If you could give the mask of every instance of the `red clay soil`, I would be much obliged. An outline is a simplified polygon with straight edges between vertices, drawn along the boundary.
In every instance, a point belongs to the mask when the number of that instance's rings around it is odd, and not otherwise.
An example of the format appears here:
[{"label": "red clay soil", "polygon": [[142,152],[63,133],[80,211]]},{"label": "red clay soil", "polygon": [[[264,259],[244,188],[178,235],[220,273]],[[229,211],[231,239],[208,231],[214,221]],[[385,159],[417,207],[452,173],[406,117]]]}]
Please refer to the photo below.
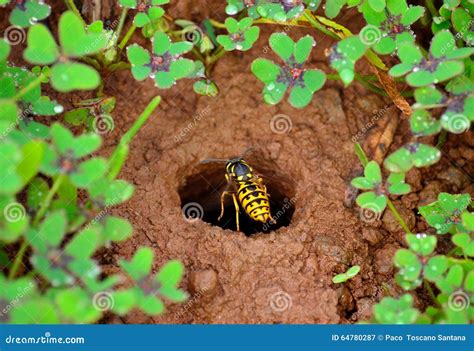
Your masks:
[{"label": "red clay soil", "polygon": [[[293,109],[286,101],[276,106],[265,105],[261,96],[262,84],[250,73],[250,63],[257,57],[275,58],[265,45],[270,32],[265,28],[257,46],[243,55],[239,53],[226,54],[215,66],[211,76],[221,89],[217,98],[199,97],[192,92],[192,81],[182,82],[164,92],[155,88],[152,81],[136,82],[129,72],[116,73],[105,78],[105,94],[117,96],[114,131],[105,135],[105,154],[111,153],[120,138],[151,99],[158,94],[162,94],[163,102],[132,144],[130,157],[120,176],[136,185],[136,192],[131,200],[114,210],[115,214],[128,218],[134,226],[134,237],[101,252],[101,260],[107,273],[117,271],[119,258],[129,258],[140,246],[151,246],[156,253],[155,270],[171,259],[182,260],[187,270],[182,286],[192,294],[186,304],[167,304],[167,314],[153,318],[136,311],[122,318],[107,315],[101,323],[352,323],[370,318],[372,306],[385,295],[401,293],[393,279],[394,272],[392,260],[395,251],[403,245],[403,232],[387,210],[382,218],[367,222],[361,221],[358,208],[349,209],[343,206],[347,186],[356,161],[352,139],[376,114],[391,103],[355,84],[345,90],[339,83],[328,82],[306,109]],[[224,166],[220,164],[200,164],[206,158],[230,158],[249,150],[247,160],[263,178],[272,197],[274,215],[280,210],[278,217],[281,227],[269,232],[250,235],[219,227],[215,218],[218,214],[219,196],[224,184]],[[424,223],[415,222],[416,206],[432,200],[439,190],[473,191],[468,174],[473,171],[473,135],[465,134],[446,154],[457,166],[451,165],[446,159],[429,171],[412,171],[408,179],[416,191],[395,202],[411,227],[423,230]],[[181,2],[169,11],[176,18],[202,17],[202,11],[216,10],[214,17],[223,18],[223,6],[204,5],[200,14],[194,13],[197,9]],[[330,72],[323,52],[332,42],[312,31],[318,42],[309,65]],[[361,265],[361,273],[345,284],[334,285],[330,278],[354,265]],[[205,212],[203,220],[191,221],[183,216],[182,206],[198,202]],[[409,131],[403,123],[395,141],[399,146]],[[397,118],[398,111],[392,106],[383,113],[383,118]],[[303,30],[289,29],[289,34],[295,40],[305,34]],[[232,203],[226,205],[226,220],[234,217]],[[243,229],[252,233],[252,223],[246,222]],[[276,115],[286,124],[274,125]],[[291,202],[295,207],[282,207]],[[235,228],[231,221],[228,228]],[[287,128],[283,134],[279,128]]]},{"label": "red clay soil", "polygon": [[[269,32],[264,30],[257,46],[243,55],[238,53],[227,54],[217,63],[211,75],[222,91],[217,98],[199,97],[192,93],[191,83],[183,82],[166,92],[158,91],[151,81],[136,83],[128,72],[115,75],[106,80],[106,93],[117,96],[116,129],[106,141],[111,150],[153,95],[162,94],[164,101],[155,115],[145,126],[133,144],[129,160],[121,176],[136,185],[136,193],[130,201],[115,212],[130,219],[136,229],[133,238],[111,249],[108,269],[115,272],[119,257],[130,257],[137,248],[144,245],[153,247],[157,256],[156,269],[170,259],[180,259],[187,268],[183,286],[192,296],[186,304],[168,306],[168,313],[154,319],[136,311],[123,318],[112,317],[102,322],[109,323],[352,323],[370,318],[372,306],[385,295],[402,293],[394,282],[393,255],[403,244],[403,232],[388,210],[382,218],[361,222],[358,208],[348,209],[343,206],[346,188],[356,160],[351,139],[384,108],[383,118],[397,118],[398,111],[385,100],[356,84],[346,89],[335,83],[328,83],[305,110],[295,110],[286,101],[274,107],[263,103],[260,93],[262,86],[250,72],[250,63],[257,57],[274,57],[266,45]],[[246,234],[217,226],[219,199],[224,183],[224,166],[220,164],[200,164],[206,158],[230,158],[249,150],[247,160],[263,176],[273,200],[273,214],[281,210],[277,221],[286,225],[268,233]],[[433,200],[438,190],[473,191],[469,175],[473,170],[472,135],[466,134],[452,156],[456,167],[445,160],[429,173],[415,170],[408,177],[416,192],[395,202],[411,227],[415,226],[416,205]],[[309,66],[329,71],[324,53],[331,41],[316,34],[318,43]],[[361,273],[344,285],[334,285],[330,278],[354,265],[361,265]],[[191,221],[183,216],[182,206],[197,203],[206,211],[202,220]],[[400,144],[409,131],[405,122],[395,140]],[[289,33],[294,40],[303,35],[305,31],[290,29]],[[226,220],[234,216],[232,204],[226,205]],[[187,17],[175,8],[170,11],[176,17]],[[245,229],[252,232],[252,223],[246,222]],[[418,229],[424,230],[424,223],[417,223]],[[276,115],[282,124],[274,125]],[[437,168],[445,175],[440,180]],[[218,8],[218,16],[222,17],[222,9]],[[288,203],[294,204],[294,208],[286,208]]]}]

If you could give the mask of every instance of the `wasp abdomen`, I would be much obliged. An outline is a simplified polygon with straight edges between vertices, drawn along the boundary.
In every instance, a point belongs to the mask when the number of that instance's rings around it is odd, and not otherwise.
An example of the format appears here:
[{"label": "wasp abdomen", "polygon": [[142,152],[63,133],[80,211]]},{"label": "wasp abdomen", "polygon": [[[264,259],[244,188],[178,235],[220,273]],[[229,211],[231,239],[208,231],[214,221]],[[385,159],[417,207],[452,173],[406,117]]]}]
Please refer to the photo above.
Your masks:
[{"label": "wasp abdomen", "polygon": [[253,220],[262,222],[266,223],[271,219],[270,212],[270,205],[269,201],[268,196],[264,187],[256,182],[252,180],[247,180],[249,181],[239,183],[237,193],[239,201],[242,206],[244,210]]}]

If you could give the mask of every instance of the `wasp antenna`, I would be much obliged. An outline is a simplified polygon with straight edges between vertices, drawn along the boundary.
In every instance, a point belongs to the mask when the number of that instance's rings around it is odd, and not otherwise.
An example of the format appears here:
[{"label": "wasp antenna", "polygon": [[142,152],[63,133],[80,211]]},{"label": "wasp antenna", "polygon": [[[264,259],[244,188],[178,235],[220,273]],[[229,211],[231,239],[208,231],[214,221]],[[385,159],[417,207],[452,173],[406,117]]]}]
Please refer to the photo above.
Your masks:
[{"label": "wasp antenna", "polygon": [[201,164],[214,163],[226,163],[229,161],[226,159],[220,159],[212,158],[210,159],[205,159],[200,162]]},{"label": "wasp antenna", "polygon": [[247,155],[251,152],[255,150],[255,148],[253,147],[249,147],[242,153],[241,158],[242,158]]}]

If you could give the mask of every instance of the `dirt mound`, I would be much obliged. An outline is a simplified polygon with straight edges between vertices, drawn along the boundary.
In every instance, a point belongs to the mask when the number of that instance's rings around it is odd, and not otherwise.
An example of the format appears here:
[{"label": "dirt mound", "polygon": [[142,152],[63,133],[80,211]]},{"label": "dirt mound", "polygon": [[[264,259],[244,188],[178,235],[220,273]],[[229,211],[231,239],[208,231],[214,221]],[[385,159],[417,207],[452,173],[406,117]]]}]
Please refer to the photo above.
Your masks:
[{"label": "dirt mound", "polygon": [[[349,320],[361,302],[366,311],[377,297],[379,282],[388,282],[392,273],[390,257],[373,255],[371,245],[379,245],[385,234],[379,230],[363,231],[357,210],[345,209],[343,202],[348,178],[355,160],[351,139],[360,121],[386,106],[386,102],[358,87],[349,88],[343,96],[335,84],[328,83],[324,89],[316,94],[310,106],[303,110],[292,109],[286,102],[275,107],[264,104],[260,95],[261,86],[250,72],[250,62],[257,56],[271,56],[264,44],[269,33],[264,33],[261,44],[246,55],[229,54],[219,61],[212,75],[222,91],[218,98],[197,97],[191,93],[190,83],[182,83],[163,94],[164,102],[157,114],[144,128],[132,148],[132,154],[121,176],[137,185],[136,193],[132,200],[116,211],[131,220],[135,228],[134,238],[114,248],[114,255],[129,257],[140,245],[152,245],[158,257],[157,266],[172,258],[182,260],[188,272],[184,284],[195,293],[187,304],[170,306],[168,314],[157,318],[150,318],[137,313],[121,320],[128,323],[151,322],[170,323],[339,323]],[[225,211],[227,218],[218,224],[219,196],[225,182],[223,164],[200,164],[201,160],[211,157],[226,158],[241,154],[251,147],[247,160],[263,177],[272,199],[272,213],[277,216],[278,225],[265,234],[249,220],[243,226],[244,233],[235,231],[233,204],[229,202]],[[107,142],[112,147],[134,118],[157,91],[150,82],[136,83],[127,72],[107,79],[105,92],[119,96],[116,117],[117,129]],[[362,265],[362,273],[343,288],[331,283],[331,277],[356,264]],[[203,220],[192,221],[183,216],[183,209],[194,205],[203,215]],[[323,61],[324,43],[310,65],[328,70]],[[384,269],[378,271],[373,262],[378,259],[387,261]],[[291,35],[298,39],[304,32],[292,31]],[[397,111],[391,110],[387,112],[388,118]]]}]

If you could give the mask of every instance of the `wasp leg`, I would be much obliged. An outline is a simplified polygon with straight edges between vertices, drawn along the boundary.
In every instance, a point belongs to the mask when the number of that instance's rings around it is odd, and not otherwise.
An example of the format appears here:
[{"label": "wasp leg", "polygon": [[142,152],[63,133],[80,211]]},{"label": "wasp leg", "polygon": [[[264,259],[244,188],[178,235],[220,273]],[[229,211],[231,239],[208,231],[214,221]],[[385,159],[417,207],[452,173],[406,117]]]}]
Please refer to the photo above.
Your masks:
[{"label": "wasp leg", "polygon": [[236,214],[236,219],[237,231],[240,231],[239,222],[239,214],[240,210],[239,209],[239,205],[236,197],[235,192],[229,191],[224,191],[221,195],[221,212],[219,217],[218,218],[219,222],[223,216],[224,212],[224,200],[226,195],[232,195],[233,200],[235,208]]},{"label": "wasp leg", "polygon": [[237,231],[240,231],[239,222],[239,206],[235,193],[232,193],[233,200],[236,212],[236,227]]},{"label": "wasp leg", "polygon": [[228,195],[233,194],[233,192],[231,191],[223,191],[221,195],[221,212],[219,218],[218,216],[218,221],[220,221],[223,216],[224,212],[224,204],[225,196]]},{"label": "wasp leg", "polygon": [[269,214],[270,222],[271,220],[272,224],[276,224],[277,223],[275,219],[270,215],[272,214]]}]

